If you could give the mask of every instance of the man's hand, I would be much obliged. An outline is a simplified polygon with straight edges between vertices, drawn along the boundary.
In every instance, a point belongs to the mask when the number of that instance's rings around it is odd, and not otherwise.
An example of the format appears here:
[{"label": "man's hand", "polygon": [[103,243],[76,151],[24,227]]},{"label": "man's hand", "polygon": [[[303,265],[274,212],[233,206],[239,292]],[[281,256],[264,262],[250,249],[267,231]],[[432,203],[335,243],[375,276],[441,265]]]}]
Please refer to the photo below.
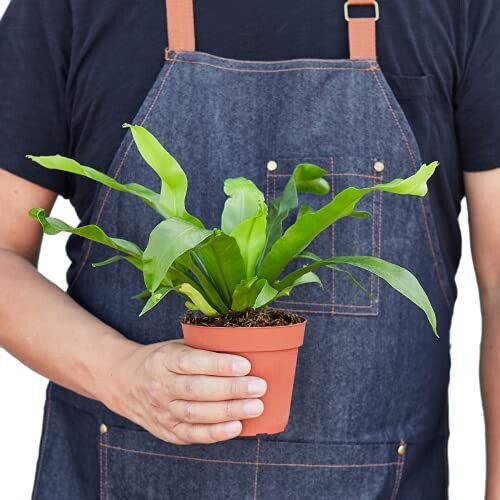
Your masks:
[{"label": "man's hand", "polygon": [[258,398],[266,392],[265,381],[248,375],[251,364],[243,357],[192,349],[177,341],[164,342],[145,346],[131,341],[81,307],[68,295],[40,275],[35,269],[42,235],[39,225],[28,217],[28,209],[34,206],[43,207],[49,214],[57,194],[0,169],[0,193],[4,206],[0,222],[0,274],[2,282],[0,289],[0,345],[29,367],[55,382],[87,397],[98,400],[165,440],[177,443],[203,442],[208,443],[233,438],[241,432],[241,419],[258,416],[263,410],[263,403]]},{"label": "man's hand", "polygon": [[181,341],[173,340],[144,346],[140,345],[134,349],[131,355],[116,367],[115,387],[111,391],[110,401],[105,403],[113,410],[138,424],[160,439],[177,444],[212,443],[233,438],[241,432],[242,427],[241,420],[258,416],[263,412],[263,403],[259,398],[267,391],[266,382],[260,378],[247,376],[251,367],[249,361],[243,357],[190,348]]},{"label": "man's hand", "polygon": [[500,500],[500,324],[500,167],[495,170],[465,174],[465,184],[471,233],[471,246],[480,295],[483,325],[481,348],[481,363],[480,372],[487,441],[487,469],[486,496],[487,500]]}]

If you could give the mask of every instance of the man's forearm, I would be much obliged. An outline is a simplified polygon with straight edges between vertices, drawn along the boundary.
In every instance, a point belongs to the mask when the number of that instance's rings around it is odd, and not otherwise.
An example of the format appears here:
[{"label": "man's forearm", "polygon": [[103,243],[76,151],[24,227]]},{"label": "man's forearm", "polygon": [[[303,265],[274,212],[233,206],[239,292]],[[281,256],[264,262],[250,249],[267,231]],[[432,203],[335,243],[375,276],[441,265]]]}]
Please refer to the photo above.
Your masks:
[{"label": "man's forearm", "polygon": [[480,376],[486,429],[487,451],[487,492],[486,496],[487,500],[495,500],[500,499],[500,289],[481,291],[481,304],[483,320],[483,331],[481,347]]},{"label": "man's forearm", "polygon": [[114,368],[120,359],[130,353],[133,347],[133,343],[86,311],[61,290],[38,273],[31,263],[14,253],[6,250],[0,250],[0,345],[33,370],[48,378],[85,396],[103,401],[107,399],[111,379],[114,375]]}]

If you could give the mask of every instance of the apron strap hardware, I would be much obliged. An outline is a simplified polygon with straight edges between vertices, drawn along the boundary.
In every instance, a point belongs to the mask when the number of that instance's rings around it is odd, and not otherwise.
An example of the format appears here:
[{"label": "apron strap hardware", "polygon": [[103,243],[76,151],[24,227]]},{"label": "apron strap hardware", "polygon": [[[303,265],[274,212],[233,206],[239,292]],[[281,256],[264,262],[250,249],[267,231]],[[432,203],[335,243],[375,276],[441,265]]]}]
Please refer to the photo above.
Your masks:
[{"label": "apron strap hardware", "polygon": [[[348,23],[350,55],[350,59],[376,59],[376,36],[375,23],[380,19],[379,8],[377,0],[347,0],[344,5],[344,17]],[[195,51],[195,38],[193,4],[193,0],[165,0],[166,4],[168,39],[168,49],[175,51],[184,50]],[[352,6],[374,6],[374,17],[370,18],[352,18],[349,11]]]},{"label": "apron strap hardware", "polygon": [[193,6],[193,0],[166,0],[167,27],[168,35],[168,48],[175,51],[184,50],[195,51],[195,45],[194,19]]},{"label": "apron strap hardware", "polygon": [[[350,59],[376,59],[376,31],[375,26],[380,17],[379,3],[375,0],[347,0],[344,5],[344,17],[348,23]],[[374,17],[368,18],[351,18],[349,12],[351,6],[374,6]]]}]

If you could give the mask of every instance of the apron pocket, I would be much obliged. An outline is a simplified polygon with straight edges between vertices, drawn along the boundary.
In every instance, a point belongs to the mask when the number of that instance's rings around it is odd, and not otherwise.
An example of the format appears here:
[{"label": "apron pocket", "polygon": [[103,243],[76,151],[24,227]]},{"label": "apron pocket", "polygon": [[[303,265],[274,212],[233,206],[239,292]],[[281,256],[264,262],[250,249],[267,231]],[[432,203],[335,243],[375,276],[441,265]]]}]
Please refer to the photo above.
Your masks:
[{"label": "apron pocket", "polygon": [[303,499],[307,498],[337,500],[396,500],[404,469],[404,456],[397,454],[401,443],[326,444],[274,441],[260,441],[256,476],[254,498],[271,499]]},{"label": "apron pocket", "polygon": [[107,432],[101,434],[101,454],[101,498],[107,500],[196,500],[205,499],[209,500],[253,498],[253,488],[255,476],[255,455],[256,443],[255,439],[240,439],[209,445],[174,445],[157,438],[145,430],[135,430],[107,424]]},{"label": "apron pocket", "polygon": [[[432,145],[436,143],[432,135],[435,131],[432,125],[433,118],[433,101],[435,90],[435,79],[433,75],[410,76],[383,73],[389,88],[392,92],[397,102],[400,107],[408,126],[415,138],[418,145],[427,145],[427,151],[433,151]],[[423,159],[429,161],[436,159],[432,157]],[[419,149],[418,153],[423,153]]]},{"label": "apron pocket", "polygon": [[[373,298],[372,303],[367,295],[357,288],[345,274],[322,267],[316,271],[323,283],[323,289],[314,284],[298,287],[292,291],[291,295],[278,300],[275,304],[279,307],[297,312],[363,316],[377,316],[379,311],[378,303],[380,288],[379,278],[363,270],[343,266],[352,273]],[[325,178],[330,184],[331,192],[327,195],[318,195],[306,193],[299,193],[299,205],[308,205],[315,210],[324,205],[342,190],[350,186],[364,187],[383,182],[383,172],[377,172],[374,167],[376,162],[384,159],[346,156],[335,156],[295,156],[291,157],[279,156],[275,158],[277,167],[273,170],[268,170],[266,178],[266,198],[268,203],[281,194],[296,165],[300,163],[312,163],[320,166],[327,171]],[[355,210],[368,211],[373,215],[369,218],[363,219],[347,217],[340,220],[320,234],[307,249],[323,258],[328,258],[333,256],[358,255],[381,256],[382,191],[367,194],[358,204]],[[284,231],[295,219],[293,213],[284,224]],[[295,267],[308,263],[304,258],[291,264]],[[289,271],[293,267],[289,267],[284,271]]]},{"label": "apron pocket", "polygon": [[404,468],[404,456],[398,454],[399,443],[367,444],[326,444],[271,441],[252,438],[239,438],[211,445],[174,445],[158,439],[145,430],[136,430],[109,425],[106,432],[101,435],[101,498],[108,500],[142,499],[147,500],[165,499],[182,500],[219,499],[237,500],[262,498],[275,500],[297,498],[355,500],[396,499]]}]

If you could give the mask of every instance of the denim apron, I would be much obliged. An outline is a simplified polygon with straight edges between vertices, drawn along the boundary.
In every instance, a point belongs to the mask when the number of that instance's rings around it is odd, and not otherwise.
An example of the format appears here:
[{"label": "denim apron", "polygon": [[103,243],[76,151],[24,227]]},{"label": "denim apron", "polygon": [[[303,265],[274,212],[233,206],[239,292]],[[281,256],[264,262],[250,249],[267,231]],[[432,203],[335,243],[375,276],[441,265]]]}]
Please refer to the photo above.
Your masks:
[{"label": "denim apron", "polygon": [[[305,344],[300,348],[289,423],[284,433],[237,438],[216,444],[180,446],[163,441],[101,404],[49,381],[33,496],[35,500],[246,499],[430,500],[447,498],[447,392],[449,368],[449,328],[454,297],[453,278],[446,271],[428,196],[424,198],[399,196],[377,191],[364,198],[358,209],[372,212],[371,219],[343,219],[321,234],[310,249],[323,257],[360,254],[378,256],[408,268],[418,276],[435,307],[441,339],[435,339],[423,312],[375,276],[360,271],[355,275],[377,301],[372,303],[343,274],[324,269],[320,273],[325,289],[312,285],[295,290],[290,297],[279,300],[275,306],[299,312],[308,318]],[[210,227],[217,227],[224,202],[223,182],[227,177],[248,176],[264,191],[268,202],[282,190],[297,163],[315,162],[326,170],[332,197],[346,186],[365,186],[411,175],[421,164],[419,149],[408,122],[376,60],[375,25],[379,6],[372,0],[350,0],[346,6],[351,58],[347,60],[297,59],[272,62],[235,60],[195,51],[193,0],[167,0],[169,44],[164,65],[132,123],[145,125],[176,158],[186,171],[190,182],[186,206]],[[183,299],[173,296],[142,318],[137,317],[143,304],[130,298],[143,289],[142,275],[126,262],[95,270],[90,264],[110,257],[109,249],[86,242],[79,254],[70,254],[73,261],[69,294],[86,309],[134,341],[145,344],[181,337],[179,319],[184,310]],[[99,186],[91,221],[100,224],[108,234],[131,240],[144,247],[150,230],[161,221],[157,215],[135,198]],[[157,175],[144,163],[127,132],[108,171],[122,183],[137,182],[159,190]],[[374,18],[350,18],[356,3],[375,6]],[[316,208],[328,198],[304,195],[301,202]]]}]

